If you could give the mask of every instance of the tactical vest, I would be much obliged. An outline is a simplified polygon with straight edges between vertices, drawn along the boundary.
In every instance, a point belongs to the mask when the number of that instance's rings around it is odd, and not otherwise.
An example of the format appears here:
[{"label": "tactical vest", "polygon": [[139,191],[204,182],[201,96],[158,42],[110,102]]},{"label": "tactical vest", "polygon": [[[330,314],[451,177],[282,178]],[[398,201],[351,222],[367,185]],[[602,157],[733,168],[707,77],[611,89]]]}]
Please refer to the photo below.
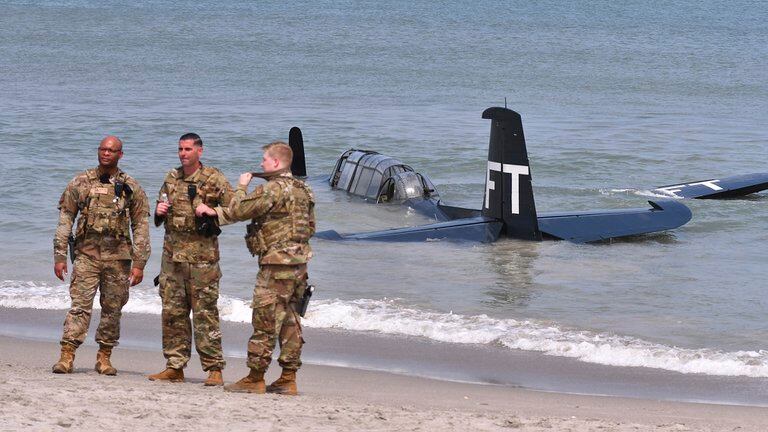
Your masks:
[{"label": "tactical vest", "polygon": [[166,226],[169,231],[176,232],[196,233],[195,208],[202,203],[212,207],[219,205],[219,197],[221,192],[218,187],[207,181],[215,172],[212,168],[202,167],[197,182],[193,183],[184,181],[182,172],[178,169],[176,178],[166,180],[166,186],[171,204],[166,220]]},{"label": "tactical vest", "polygon": [[98,178],[89,172],[89,189],[86,194],[82,194],[78,204],[80,215],[76,232],[76,237],[81,238],[93,234],[105,237],[112,237],[124,239],[130,243],[129,205],[131,197],[130,188],[126,188],[126,177],[120,172],[114,179],[115,183],[101,183]]},{"label": "tactical vest", "polygon": [[311,191],[303,181],[288,177],[278,177],[270,181],[277,182],[284,192],[283,200],[279,203],[268,213],[258,218],[254,218],[247,228],[247,233],[245,237],[246,244],[250,253],[255,256],[264,254],[273,248],[294,243],[307,243],[315,231],[310,225],[309,216],[314,206],[314,202]]}]

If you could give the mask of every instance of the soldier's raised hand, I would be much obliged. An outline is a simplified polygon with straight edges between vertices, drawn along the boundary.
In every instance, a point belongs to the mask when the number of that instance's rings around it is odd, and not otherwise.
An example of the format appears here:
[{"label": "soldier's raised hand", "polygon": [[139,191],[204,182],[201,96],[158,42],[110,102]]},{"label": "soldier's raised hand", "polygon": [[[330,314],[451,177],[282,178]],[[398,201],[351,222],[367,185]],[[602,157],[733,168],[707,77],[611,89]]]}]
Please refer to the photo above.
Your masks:
[{"label": "soldier's raised hand", "polygon": [[67,274],[67,263],[65,262],[54,263],[54,272],[57,278],[63,281],[64,281]]},{"label": "soldier's raised hand", "polygon": [[246,172],[246,173],[241,174],[239,178],[239,185],[244,186],[248,186],[253,176],[254,175],[250,172]]}]

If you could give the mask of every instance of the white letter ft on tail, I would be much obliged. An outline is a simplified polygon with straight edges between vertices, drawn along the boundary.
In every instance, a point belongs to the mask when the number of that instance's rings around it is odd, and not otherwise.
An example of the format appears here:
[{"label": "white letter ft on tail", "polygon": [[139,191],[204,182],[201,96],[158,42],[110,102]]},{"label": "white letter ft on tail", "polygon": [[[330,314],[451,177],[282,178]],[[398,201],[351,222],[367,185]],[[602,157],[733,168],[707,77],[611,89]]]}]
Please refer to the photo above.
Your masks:
[{"label": "white letter ft on tail", "polygon": [[519,200],[520,190],[520,175],[529,175],[529,167],[520,165],[508,164],[502,164],[498,162],[488,161],[488,168],[486,182],[486,188],[485,207],[489,209],[490,201],[489,190],[495,190],[495,182],[490,180],[490,175],[491,171],[500,172],[511,174],[511,214],[519,214],[520,210]]}]

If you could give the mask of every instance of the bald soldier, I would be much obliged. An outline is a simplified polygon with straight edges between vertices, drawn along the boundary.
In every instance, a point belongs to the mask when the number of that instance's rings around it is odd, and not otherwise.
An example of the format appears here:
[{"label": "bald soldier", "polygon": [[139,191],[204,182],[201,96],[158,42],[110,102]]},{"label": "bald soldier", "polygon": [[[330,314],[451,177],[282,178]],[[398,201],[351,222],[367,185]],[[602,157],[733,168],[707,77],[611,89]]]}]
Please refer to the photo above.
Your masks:
[{"label": "bald soldier", "polygon": [[[240,175],[238,187],[228,208],[218,207],[214,209],[204,206],[198,207],[198,213],[217,217],[221,224],[252,219],[247,228],[246,243],[250,252],[259,256],[259,269],[251,307],[253,331],[248,344],[247,365],[250,369],[250,374],[236,383],[225,386],[225,391],[259,393],[270,392],[291,395],[297,394],[296,373],[301,365],[300,355],[303,342],[297,305],[307,288],[307,263],[312,256],[309,240],[315,231],[314,198],[310,188],[302,181],[293,177],[290,171],[293,154],[288,144],[278,141],[263,147],[262,166],[267,183],[257,187],[248,195],[247,188],[252,178],[251,172]],[[282,367],[281,377],[270,385],[265,385],[264,374],[270,364],[276,343],[280,345],[279,363]]]},{"label": "bald soldier", "polygon": [[[232,188],[222,173],[216,168],[202,164],[203,142],[199,134],[189,133],[181,136],[178,143],[178,157],[182,165],[169,171],[160,190],[155,213],[155,225],[165,224],[165,234],[159,282],[162,305],[162,345],[167,367],[162,371],[148,376],[151,381],[184,382],[183,370],[190,359],[193,334],[195,346],[204,371],[209,373],[203,385],[212,386],[223,385],[222,371],[225,365],[222,349],[218,306],[220,273],[219,262],[219,248],[217,235],[221,232],[213,219],[196,217],[195,210],[197,206],[227,206],[232,198]],[[190,324],[190,311],[193,319]]]},{"label": "bald soldier", "polygon": [[[54,240],[54,273],[60,280],[64,281],[67,271],[67,248],[75,257],[70,285],[71,307],[65,318],[60,359],[53,367],[53,373],[72,373],[76,349],[83,343],[89,327],[96,290],[100,292],[101,315],[95,338],[99,346],[95,369],[101,375],[117,375],[110,359],[112,350],[119,342],[121,311],[129,297],[129,287],[140,283],[143,278],[143,270],[150,254],[148,222],[149,210],[146,194],[136,181],[118,168],[118,163],[123,155],[121,140],[114,136],[108,136],[100,142],[98,149],[98,167],[79,174],[68,184],[59,201],[59,221]],[[69,241],[76,216],[77,222],[73,244]]]}]

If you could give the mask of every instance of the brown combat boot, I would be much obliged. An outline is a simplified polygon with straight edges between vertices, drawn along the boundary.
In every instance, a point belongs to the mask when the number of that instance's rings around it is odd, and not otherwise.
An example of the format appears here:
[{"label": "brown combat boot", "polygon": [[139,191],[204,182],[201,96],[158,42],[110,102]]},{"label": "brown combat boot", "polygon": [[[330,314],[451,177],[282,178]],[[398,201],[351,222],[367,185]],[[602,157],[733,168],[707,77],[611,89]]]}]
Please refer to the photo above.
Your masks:
[{"label": "brown combat boot", "polygon": [[264,372],[251,369],[249,375],[243,378],[236,383],[224,386],[224,390],[230,392],[264,394],[266,391],[266,385],[264,381]]},{"label": "brown combat boot", "polygon": [[296,370],[283,369],[280,377],[266,388],[267,392],[288,395],[297,395],[296,374]]},{"label": "brown combat boot", "polygon": [[204,386],[223,386],[224,382],[223,383],[223,378],[221,370],[217,369],[212,369],[214,370],[210,370],[207,378],[204,382]]},{"label": "brown combat boot", "polygon": [[52,372],[59,374],[72,373],[73,369],[73,365],[75,357],[75,352],[76,348],[74,346],[67,344],[63,344],[61,348],[60,358],[58,362],[52,367]]},{"label": "brown combat boot", "polygon": [[100,374],[112,376],[116,375],[117,371],[111,364],[110,358],[112,351],[112,347],[101,346],[97,353],[96,362],[94,369]]},{"label": "brown combat boot", "polygon": [[184,376],[183,369],[176,369],[168,367],[165,370],[159,373],[150,375],[147,378],[151,381],[159,381],[180,382],[184,382]]}]

